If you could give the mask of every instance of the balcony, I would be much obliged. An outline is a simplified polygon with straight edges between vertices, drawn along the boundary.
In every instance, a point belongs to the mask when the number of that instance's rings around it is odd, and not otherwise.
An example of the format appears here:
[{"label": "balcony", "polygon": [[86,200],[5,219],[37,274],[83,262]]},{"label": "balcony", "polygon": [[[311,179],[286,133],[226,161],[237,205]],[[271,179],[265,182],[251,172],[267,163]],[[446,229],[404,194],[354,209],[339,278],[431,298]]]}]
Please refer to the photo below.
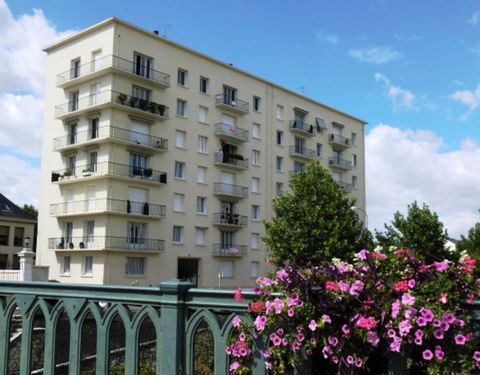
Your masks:
[{"label": "balcony", "polygon": [[308,124],[302,121],[298,120],[291,120],[290,123],[289,127],[292,132],[301,135],[305,136],[305,135],[309,136],[313,136],[314,134],[314,127],[312,124]]},{"label": "balcony", "polygon": [[83,200],[77,201],[63,202],[50,205],[50,215],[58,217],[98,214],[102,214],[106,213],[133,216],[145,217],[157,219],[164,218],[166,215],[166,206],[143,202],[134,202],[129,200],[125,200],[106,198],[101,198],[97,199]]},{"label": "balcony", "polygon": [[75,168],[68,168],[61,170],[53,171],[51,175],[51,182],[63,184],[80,182],[91,179],[109,177],[131,180],[135,180],[135,182],[140,182],[154,185],[167,183],[167,173],[150,168],[146,168],[133,166],[111,162],[100,162],[94,165],[88,164],[76,166]]},{"label": "balcony", "polygon": [[55,107],[55,118],[61,120],[66,120],[93,110],[97,110],[111,106],[124,109],[128,109],[130,112],[149,117],[155,120],[165,120],[169,118],[169,107],[155,102],[142,99],[119,92],[111,90],[106,90],[97,93],[82,97],[75,101],[70,101]]},{"label": "balcony", "polygon": [[311,160],[316,159],[316,151],[303,147],[293,145],[289,147],[290,155],[292,157],[298,158],[304,160]]},{"label": "balcony", "polygon": [[214,164],[218,166],[225,167],[237,170],[244,170],[248,169],[249,165],[249,160],[243,158],[243,156],[236,154],[227,154],[215,153],[215,159]]},{"label": "balcony", "polygon": [[332,146],[334,148],[342,150],[351,147],[351,143],[349,138],[346,137],[339,134],[331,133],[329,136],[329,142]]},{"label": "balcony", "polygon": [[337,183],[341,189],[345,190],[348,194],[349,193],[352,191],[352,184],[351,184],[344,182],[339,181]]},{"label": "balcony", "polygon": [[345,160],[335,156],[329,158],[329,167],[345,171],[352,169],[352,162],[348,160]]},{"label": "balcony", "polygon": [[104,250],[109,251],[159,252],[165,250],[165,241],[158,239],[136,238],[105,236],[84,236],[82,237],[71,237],[49,238],[48,245],[48,249],[71,251],[69,250],[94,251]]},{"label": "balcony", "polygon": [[245,101],[238,99],[233,100],[223,94],[216,94],[216,106],[220,108],[226,109],[230,111],[240,115],[249,113],[249,103]]},{"label": "balcony", "polygon": [[222,257],[242,257],[247,255],[247,246],[245,245],[239,245],[235,244],[227,245],[217,243],[212,245],[213,249],[212,254],[213,256]]},{"label": "balcony", "polygon": [[215,126],[215,135],[224,140],[228,142],[231,142],[235,144],[246,142],[249,138],[249,134],[248,130],[242,129],[229,124],[221,123],[216,123]]},{"label": "balcony", "polygon": [[116,71],[121,74],[124,74],[135,79],[155,85],[160,88],[166,88],[170,87],[170,75],[152,68],[148,68],[144,66],[138,66],[135,62],[113,55],[107,55],[97,60],[93,60],[77,67],[66,71],[57,75],[56,80],[57,87],[64,88],[82,83],[101,75],[109,72]]},{"label": "balcony", "polygon": [[246,216],[236,214],[226,213],[213,213],[213,225],[224,228],[239,229],[247,226],[248,222],[248,217]]},{"label": "balcony", "polygon": [[123,144],[134,145],[138,147],[160,152],[167,151],[168,149],[168,139],[157,137],[121,128],[110,126],[103,126],[98,128],[98,132],[86,131],[77,132],[75,135],[67,135],[60,137],[54,138],[53,143],[53,151],[66,151],[94,144],[103,143],[109,140],[116,141]]},{"label": "balcony", "polygon": [[220,182],[214,184],[214,195],[226,198],[242,199],[248,197],[248,188],[242,186],[225,183]]}]

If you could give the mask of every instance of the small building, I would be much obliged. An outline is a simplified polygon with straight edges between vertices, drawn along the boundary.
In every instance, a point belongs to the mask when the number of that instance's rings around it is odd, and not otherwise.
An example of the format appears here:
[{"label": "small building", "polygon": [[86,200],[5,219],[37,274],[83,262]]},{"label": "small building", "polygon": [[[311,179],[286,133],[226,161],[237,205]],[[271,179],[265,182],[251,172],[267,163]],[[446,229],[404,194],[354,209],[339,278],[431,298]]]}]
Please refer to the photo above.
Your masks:
[{"label": "small building", "polygon": [[19,269],[19,259],[18,254],[24,245],[24,239],[27,237],[34,238],[35,229],[37,222],[37,220],[24,213],[19,207],[2,194],[0,194],[0,269]]}]

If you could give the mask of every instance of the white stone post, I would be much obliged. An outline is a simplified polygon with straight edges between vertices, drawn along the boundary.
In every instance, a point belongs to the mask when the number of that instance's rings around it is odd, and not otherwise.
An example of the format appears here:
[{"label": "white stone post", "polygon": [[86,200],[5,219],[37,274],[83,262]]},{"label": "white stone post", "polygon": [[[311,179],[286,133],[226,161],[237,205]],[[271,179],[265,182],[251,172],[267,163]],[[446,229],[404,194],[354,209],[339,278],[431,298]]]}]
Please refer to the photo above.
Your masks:
[{"label": "white stone post", "polygon": [[33,261],[35,254],[29,247],[29,242],[30,238],[28,236],[25,240],[25,247],[18,253],[20,265],[20,281],[32,281],[33,271]]}]

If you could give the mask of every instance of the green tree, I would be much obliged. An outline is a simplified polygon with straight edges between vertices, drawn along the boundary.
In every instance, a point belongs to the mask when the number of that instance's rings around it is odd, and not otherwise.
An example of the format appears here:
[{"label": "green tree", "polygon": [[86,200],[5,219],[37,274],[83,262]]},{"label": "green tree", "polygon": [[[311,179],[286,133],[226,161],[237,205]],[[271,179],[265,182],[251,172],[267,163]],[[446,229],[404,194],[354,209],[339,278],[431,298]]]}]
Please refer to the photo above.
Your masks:
[{"label": "green tree", "polygon": [[390,225],[385,224],[385,232],[375,231],[376,242],[381,246],[386,247],[392,246],[408,248],[412,250],[416,257],[429,261],[436,261],[451,258],[454,256],[445,249],[445,244],[448,238],[447,232],[444,228],[436,213],[432,212],[428,206],[424,203],[420,208],[415,200],[408,208],[406,217],[398,211],[394,214],[394,218]]},{"label": "green tree", "polygon": [[22,208],[21,206],[21,210],[26,214],[33,219],[37,219],[38,217],[38,209],[37,209],[32,205],[24,204]]},{"label": "green tree", "polygon": [[466,250],[469,255],[474,257],[478,260],[480,260],[480,223],[476,223],[475,226],[469,229],[467,237],[461,235],[461,239],[457,242],[457,250],[461,252]]},{"label": "green tree", "polygon": [[281,266],[286,262],[293,262],[299,265],[304,265],[335,257],[349,259],[362,248],[369,247],[372,242],[371,234],[364,226],[353,207],[356,200],[348,197],[344,190],[333,180],[329,172],[321,166],[319,162],[312,162],[306,166],[306,170],[295,173],[290,180],[290,191],[273,200],[274,218],[270,221],[265,222],[266,234],[264,239],[271,257],[277,266]]}]

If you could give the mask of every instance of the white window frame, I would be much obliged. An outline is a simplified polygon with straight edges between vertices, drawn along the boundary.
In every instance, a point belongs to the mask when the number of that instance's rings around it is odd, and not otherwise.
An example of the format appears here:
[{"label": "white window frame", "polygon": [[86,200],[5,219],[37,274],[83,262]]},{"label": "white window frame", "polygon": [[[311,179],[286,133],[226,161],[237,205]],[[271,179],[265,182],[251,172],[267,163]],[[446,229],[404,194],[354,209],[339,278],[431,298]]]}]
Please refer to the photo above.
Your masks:
[{"label": "white window frame", "polygon": [[147,262],[145,257],[126,257],[125,262],[125,275],[128,277],[145,277],[146,275],[146,266]]},{"label": "white window frame", "polygon": [[173,228],[172,239],[172,243],[175,244],[183,244],[184,242],[184,227],[182,226],[174,225]]},{"label": "white window frame", "polygon": [[260,263],[261,262],[255,261],[251,261],[250,270],[250,278],[255,279],[259,277]]},{"label": "white window frame", "polygon": [[178,130],[176,130],[175,133],[175,146],[176,148],[185,149],[186,143],[186,132]]},{"label": "white window frame", "polygon": [[[208,183],[207,182],[207,174],[208,168],[203,166],[197,166],[197,183],[204,184]],[[202,181],[201,177],[203,173],[203,179]],[[203,172],[200,172],[201,171]]]},{"label": "white window frame", "polygon": [[93,256],[85,256],[84,259],[82,274],[84,276],[92,276],[93,274]]},{"label": "white window frame", "polygon": [[198,136],[197,145],[197,150],[199,153],[206,154],[208,153],[208,137],[201,135]]},{"label": "white window frame", "polygon": [[201,228],[197,227],[196,229],[195,236],[195,245],[198,246],[205,246],[206,244],[207,229],[205,228]]},{"label": "white window frame", "polygon": [[259,233],[251,233],[251,249],[253,250],[257,250],[259,249],[259,245],[260,235]]},{"label": "white window frame", "polygon": [[62,271],[62,275],[69,276],[71,275],[71,256],[64,256],[63,258]]},{"label": "white window frame", "polygon": [[184,198],[185,198],[184,194],[174,193],[173,202],[173,211],[176,212],[184,212]]},{"label": "white window frame", "polygon": [[188,102],[185,100],[177,98],[176,111],[176,115],[180,117],[184,117],[184,118],[188,117]]},{"label": "white window frame", "polygon": [[[223,279],[233,279],[235,276],[235,262],[233,261],[228,260],[224,260],[219,262],[219,273]],[[226,272],[228,267],[229,272]]]},{"label": "white window frame", "polygon": [[[209,90],[209,79],[205,77],[201,76],[200,75],[199,84],[199,92],[204,94],[208,94]],[[205,91],[202,90],[202,82],[205,82]]]},{"label": "white window frame", "polygon": [[282,121],[284,117],[284,107],[282,105],[278,105],[277,103],[276,109],[275,116],[276,114],[276,119]]},{"label": "white window frame", "polygon": [[261,217],[260,209],[260,205],[252,205],[251,208],[251,220],[254,221],[260,221]]},{"label": "white window frame", "polygon": [[[280,146],[283,146],[284,144],[284,132],[279,130],[277,130],[276,133],[276,144]],[[278,141],[280,136],[280,144]]]},{"label": "white window frame", "polygon": [[259,139],[261,139],[261,125],[257,123],[253,123],[252,126],[252,130],[251,134],[252,138]]},{"label": "white window frame", "polygon": [[[208,124],[208,107],[203,106],[199,106],[198,115],[198,122],[205,124]],[[200,114],[204,113],[204,116]]]},{"label": "white window frame", "polygon": [[178,68],[177,73],[177,85],[183,87],[188,87],[188,71],[184,69],[180,68]]},{"label": "white window frame", "polygon": [[197,196],[196,209],[196,213],[199,214],[207,214],[207,197]]},{"label": "white window frame", "polygon": [[251,164],[255,166],[259,166],[260,164],[260,159],[261,153],[260,155],[260,150],[258,150],[252,149],[251,156]]},{"label": "white window frame", "polygon": [[[175,167],[174,174],[174,178],[184,180],[186,179],[186,166],[185,162],[177,161],[175,161]],[[182,172],[178,174],[177,174],[178,172]]]},{"label": "white window frame", "polygon": [[256,177],[252,177],[251,180],[251,192],[253,193],[257,193],[257,195],[260,191],[260,178]]},{"label": "white window frame", "polygon": [[279,172],[283,172],[285,168],[284,166],[285,166],[284,158],[280,156],[277,156],[276,159],[276,171]]}]

